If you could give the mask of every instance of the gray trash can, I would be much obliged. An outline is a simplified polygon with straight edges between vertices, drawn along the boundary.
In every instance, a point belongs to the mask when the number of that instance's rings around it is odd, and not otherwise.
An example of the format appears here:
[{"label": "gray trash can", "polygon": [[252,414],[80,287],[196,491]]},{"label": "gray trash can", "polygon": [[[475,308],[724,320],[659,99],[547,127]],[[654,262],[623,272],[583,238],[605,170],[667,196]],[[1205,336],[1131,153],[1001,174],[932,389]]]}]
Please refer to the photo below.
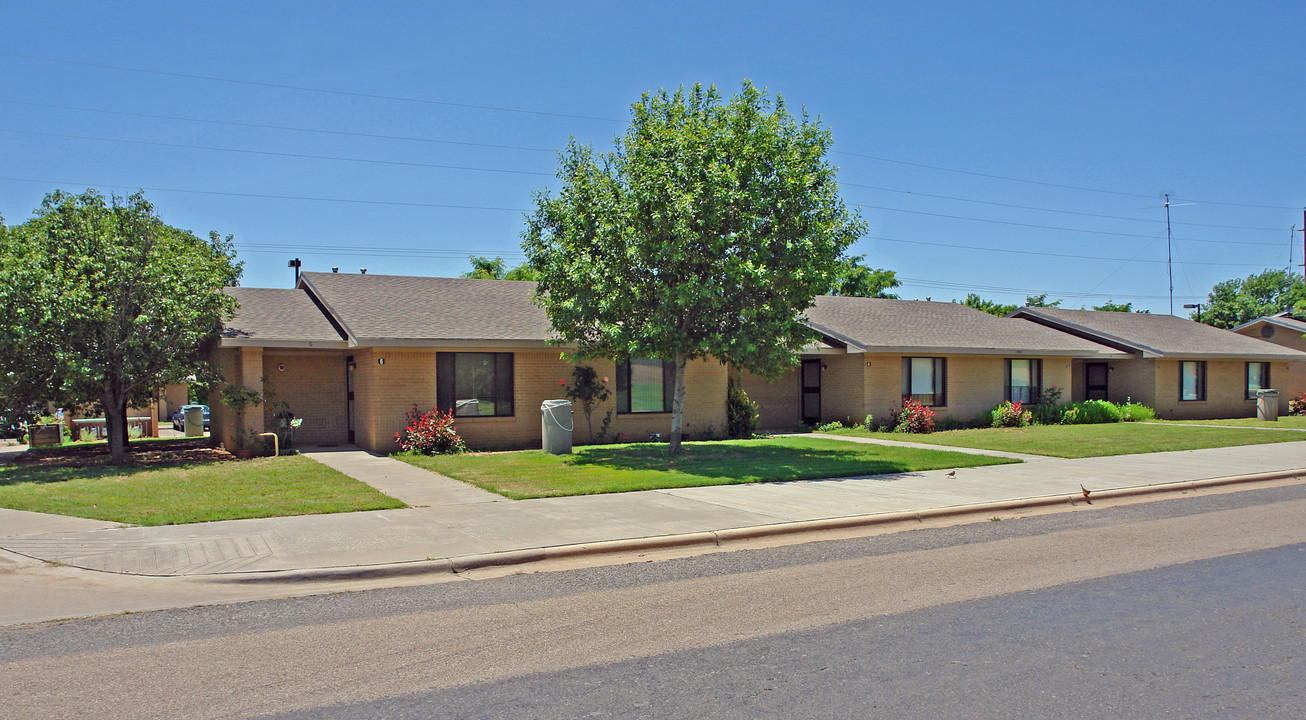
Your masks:
[{"label": "gray trash can", "polygon": [[202,406],[187,407],[184,412],[184,435],[187,437],[198,437],[202,436],[204,427],[203,408]]},{"label": "gray trash can", "polygon": [[1279,408],[1279,391],[1275,389],[1264,389],[1256,391],[1257,405],[1257,419],[1264,421],[1277,421]]},{"label": "gray trash can", "polygon": [[570,401],[563,399],[545,400],[541,405],[542,419],[542,445],[545,452],[552,454],[570,454],[572,450],[572,434],[574,427],[572,407]]}]

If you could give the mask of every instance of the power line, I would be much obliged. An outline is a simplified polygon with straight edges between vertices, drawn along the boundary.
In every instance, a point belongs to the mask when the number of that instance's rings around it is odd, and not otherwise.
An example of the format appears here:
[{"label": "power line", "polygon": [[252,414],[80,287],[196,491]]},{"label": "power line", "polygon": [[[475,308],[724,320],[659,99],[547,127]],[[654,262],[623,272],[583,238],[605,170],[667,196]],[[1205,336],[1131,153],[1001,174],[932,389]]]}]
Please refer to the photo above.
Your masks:
[{"label": "power line", "polygon": [[0,50],[0,55],[78,66],[198,80],[324,94],[461,108],[608,122],[624,122],[620,119],[497,106],[470,104],[411,97],[395,96],[258,81],[150,69],[47,57]]},{"label": "power line", "polygon": [[[858,207],[863,207],[886,211],[987,223],[1047,230],[1133,238],[1152,239],[1151,235],[1074,228],[980,218],[897,208],[857,203]],[[1280,243],[1267,243],[1236,241],[1209,240],[1193,238],[1181,238],[1177,237],[1173,239],[1195,242],[1219,244],[1262,245],[1279,247]]]},{"label": "power line", "polygon": [[334,255],[358,255],[415,258],[465,258],[471,255],[500,256],[526,256],[520,249],[511,251],[495,250],[459,250],[387,247],[370,246],[364,247],[312,244],[247,243],[232,243],[238,248],[244,248],[251,252],[283,253],[290,251],[305,254]]},{"label": "power line", "polygon": [[[1047,294],[1064,298],[1068,297],[1085,298],[1104,298],[1108,299],[1123,298],[1129,298],[1133,300],[1165,300],[1169,295],[1142,295],[1127,293],[1090,293],[980,285],[964,283],[954,283],[929,279],[901,277],[897,279],[917,286],[956,290],[1033,295]],[[1177,296],[1183,299],[1196,299],[1206,296]]]},{"label": "power line", "polygon": [[[1129,217],[1014,204],[960,197],[925,193],[921,192],[847,182],[839,182],[840,185],[928,198],[971,203],[1007,208],[1064,214],[1079,216],[1136,222],[1163,223],[1160,219]],[[1281,232],[1282,228],[1212,224],[1205,223],[1175,222],[1174,225],[1228,229]]]},{"label": "power line", "polygon": [[349,198],[338,198],[231,192],[99,183],[43,180],[0,176],[0,181],[6,181],[59,186],[73,186],[96,187],[176,193],[264,199],[305,201],[427,208],[522,212],[532,212],[522,208],[393,201],[368,200]]},{"label": "power line", "polygon": [[[1136,260],[1123,258],[1052,253],[1039,251],[1020,250],[958,244],[954,244],[891,238],[875,236],[865,236],[861,239],[867,239],[898,243],[980,251],[1086,260],[1105,261],[1159,263],[1167,263],[1167,260]],[[1265,267],[1261,264],[1217,262],[1190,262],[1189,265],[1207,265],[1229,267],[1241,266],[1248,267]]]},{"label": "power line", "polygon": [[7,101],[0,99],[6,105],[23,105],[31,107],[50,107],[59,110],[74,110],[82,112],[97,112],[104,115],[120,115],[129,118],[148,118],[152,120],[177,120],[184,123],[204,123],[212,125],[226,125],[230,127],[268,129],[278,129],[278,131],[309,132],[319,135],[335,135],[349,137],[366,137],[373,140],[403,140],[409,142],[434,142],[441,145],[463,145],[472,148],[489,148],[503,150],[529,150],[536,153],[551,153],[556,151],[550,148],[534,148],[528,145],[500,145],[493,142],[471,142],[459,140],[444,140],[437,137],[418,137],[403,135],[379,135],[379,133],[341,131],[337,129],[301,128],[294,125],[272,125],[261,123],[241,123],[234,120],[215,120],[208,118],[185,118],[179,115],[155,115],[150,112],[130,112],[123,110],[103,110],[97,107],[80,107],[72,105],[53,105],[41,102]]},{"label": "power line", "polygon": [[67,134],[7,128],[0,128],[0,132],[128,144],[246,154],[304,159],[313,159],[345,162],[470,171],[553,177],[552,173],[532,171],[437,164],[319,155],[197,145]]},{"label": "power line", "polygon": [[[399,96],[395,96],[259,81],[168,71],[57,58],[0,50],[0,55],[39,61],[172,77],[296,91],[481,110],[609,122],[625,122],[621,119],[597,116],[551,112],[509,107],[472,104]],[[849,151],[831,150],[832,153],[887,163],[999,180],[1128,197],[1154,199],[1152,195],[1028,179],[920,163]],[[1297,210],[1297,206],[1281,206],[1183,198],[1187,202],[1258,209]]]}]

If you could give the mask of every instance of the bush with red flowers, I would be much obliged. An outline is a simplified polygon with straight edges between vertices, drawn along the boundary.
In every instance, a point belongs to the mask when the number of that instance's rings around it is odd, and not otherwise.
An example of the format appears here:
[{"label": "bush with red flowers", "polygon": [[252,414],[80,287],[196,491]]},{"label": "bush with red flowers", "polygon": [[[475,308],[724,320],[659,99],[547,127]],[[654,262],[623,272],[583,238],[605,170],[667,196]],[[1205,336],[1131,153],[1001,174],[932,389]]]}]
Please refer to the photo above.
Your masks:
[{"label": "bush with red flowers", "polygon": [[455,454],[469,451],[455,427],[452,411],[441,412],[434,408],[427,412],[421,412],[415,403],[407,415],[407,423],[403,432],[396,434],[396,441],[403,452],[417,453],[426,455],[441,454]]},{"label": "bush with red flowers", "polygon": [[904,399],[902,408],[897,413],[897,421],[893,431],[905,433],[929,433],[934,431],[935,425],[935,412],[930,408],[908,398]]}]

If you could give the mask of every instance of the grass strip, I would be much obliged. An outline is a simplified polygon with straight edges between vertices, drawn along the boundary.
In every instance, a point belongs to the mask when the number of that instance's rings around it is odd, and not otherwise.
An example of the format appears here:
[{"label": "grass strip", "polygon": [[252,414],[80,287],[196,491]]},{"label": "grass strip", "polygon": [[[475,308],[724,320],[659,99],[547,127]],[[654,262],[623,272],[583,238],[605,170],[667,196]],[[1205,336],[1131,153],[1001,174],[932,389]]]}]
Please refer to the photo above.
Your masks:
[{"label": "grass strip", "polygon": [[1306,440],[1302,433],[1289,430],[1250,433],[1236,427],[1223,428],[1161,423],[1111,423],[1107,424],[1033,426],[1022,428],[990,428],[948,431],[925,434],[889,434],[869,433],[861,428],[837,430],[830,433],[907,441],[944,446],[962,447],[1068,458],[1077,458],[1175,451]]},{"label": "grass strip", "polygon": [[1010,463],[1014,460],[941,451],[860,444],[820,438],[788,437],[781,438],[684,443],[680,456],[670,456],[667,445],[645,443],[578,447],[572,455],[553,456],[538,450],[444,456],[396,455],[398,459],[515,499],[607,493],[698,486],[888,474]]},{"label": "grass strip", "polygon": [[405,504],[337,471],[300,455],[248,460],[137,467],[102,465],[83,467],[57,467],[14,465],[0,467],[0,507],[143,525],[164,525],[235,519],[401,508]]}]

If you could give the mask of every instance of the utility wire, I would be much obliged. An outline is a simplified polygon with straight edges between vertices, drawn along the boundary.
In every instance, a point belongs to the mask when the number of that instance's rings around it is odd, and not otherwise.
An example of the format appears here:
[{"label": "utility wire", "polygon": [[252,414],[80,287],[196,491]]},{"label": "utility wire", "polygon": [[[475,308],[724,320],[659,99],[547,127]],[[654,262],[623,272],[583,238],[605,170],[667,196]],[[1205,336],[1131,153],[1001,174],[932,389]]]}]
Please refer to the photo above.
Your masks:
[{"label": "utility wire", "polygon": [[358,199],[231,192],[155,187],[101,183],[43,180],[0,176],[0,181],[6,181],[48,185],[98,187],[161,192],[249,198],[377,205],[390,206],[518,212],[530,212],[532,210],[521,208],[414,202],[370,200]]},{"label": "utility wire", "polygon": [[151,141],[123,139],[5,128],[0,128],[0,132],[116,143],[223,152],[306,159],[311,159],[358,163],[484,172],[553,177],[553,173],[532,171],[437,164],[319,155],[220,147]]},{"label": "utility wire", "polygon": [[[503,106],[482,105],[331,89],[185,73],[57,58],[0,50],[0,55],[38,61],[146,74],[315,93],[472,109],[608,122],[625,122],[617,118],[533,110]],[[999,180],[1128,197],[1154,199],[1153,195],[1034,180],[907,161],[848,151],[831,150],[832,153],[887,163]],[[1223,206],[1281,210],[1298,210],[1297,206],[1280,206],[1183,198],[1182,201]]]},{"label": "utility wire", "polygon": [[536,147],[460,141],[436,138],[380,134],[324,129],[199,118],[102,109],[52,104],[0,99],[0,103],[123,116],[239,127],[365,138],[441,144],[498,149],[504,149],[553,153],[554,149]]},{"label": "utility wire", "polygon": [[[437,138],[383,134],[222,120],[103,109],[64,105],[0,99],[0,103],[45,108],[173,121],[340,136],[489,148],[553,153],[556,149],[527,146],[460,141]],[[922,197],[1008,208],[1117,220],[1154,223],[1163,223],[1160,219],[1139,218],[997,202],[847,182],[841,182],[845,186]],[[1280,232],[1281,228],[1184,222],[1174,222],[1175,225],[1243,230]]]},{"label": "utility wire", "polygon": [[[1165,223],[1162,219],[1142,218],[1102,214],[1033,206],[1005,203],[953,196],[940,195],[900,189],[846,182],[841,181],[838,185],[928,198],[979,204],[1007,208],[1073,215],[1077,216],[1150,223]],[[1184,222],[1173,222],[1174,225],[1228,229],[1281,232],[1282,228],[1273,227],[1245,226]]]},{"label": "utility wire", "polygon": [[[1111,236],[1150,239],[1154,236],[1143,234],[1073,228],[1007,221],[897,208],[856,203],[860,207],[875,209],[885,211],[894,212],[1004,225],[1049,230]],[[1279,247],[1280,243],[1266,243],[1235,241],[1207,240],[1203,239],[1174,237],[1174,239],[1195,242],[1219,244],[1262,245]]]},{"label": "utility wire", "polygon": [[[1124,258],[1066,254],[965,245],[900,239],[874,236],[863,236],[863,239],[875,240],[898,243],[991,252],[1088,260],[1101,261],[1124,262],[1166,263],[1166,260],[1136,260]],[[1230,267],[1236,266],[1255,267],[1265,267],[1261,264],[1216,262],[1190,262],[1191,265],[1208,265]]]},{"label": "utility wire", "polygon": [[324,94],[471,109],[608,122],[624,122],[620,119],[515,108],[451,102],[421,98],[395,96],[258,81],[159,70],[47,57],[0,50],[0,55],[62,64],[198,80]]}]

